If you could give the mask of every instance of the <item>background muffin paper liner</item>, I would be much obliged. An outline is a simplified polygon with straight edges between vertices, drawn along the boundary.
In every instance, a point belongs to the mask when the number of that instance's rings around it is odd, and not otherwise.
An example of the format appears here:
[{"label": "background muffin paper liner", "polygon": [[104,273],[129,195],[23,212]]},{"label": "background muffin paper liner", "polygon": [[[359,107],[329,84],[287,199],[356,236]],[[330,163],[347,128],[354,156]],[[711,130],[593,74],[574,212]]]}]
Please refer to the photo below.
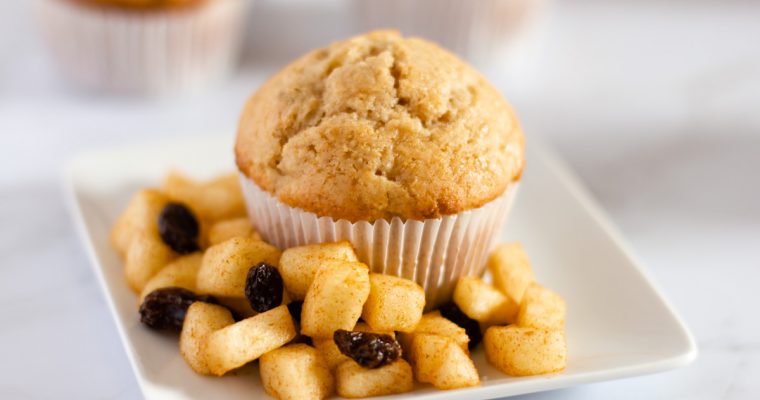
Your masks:
[{"label": "background muffin paper liner", "polygon": [[355,0],[357,16],[364,29],[374,29],[392,27],[397,28],[407,35],[418,36],[434,40],[470,62],[481,70],[486,70],[502,76],[505,72],[505,67],[523,65],[522,59],[530,55],[532,40],[541,24],[541,18],[549,4],[548,0],[385,0]]},{"label": "background muffin paper liner", "polygon": [[190,91],[202,88],[224,77],[234,66],[241,47],[244,19],[249,1],[243,0],[221,0],[209,1],[196,5],[157,9],[135,10],[84,4],[66,0],[37,0],[37,15],[44,38],[63,74],[77,84],[91,89],[143,94],[159,94]]},{"label": "background muffin paper liner", "polygon": [[494,245],[513,203],[518,184],[511,184],[501,196],[479,208],[436,219],[402,221],[398,216],[389,221],[385,220],[352,222],[325,217],[286,205],[270,194],[262,190],[251,180],[241,174],[241,184],[250,217],[253,224],[264,240],[282,249],[307,244],[347,240],[352,243],[360,260],[368,265],[372,271],[401,277],[415,281],[425,289],[427,310],[449,301],[458,277],[469,275],[481,275],[485,268],[487,258]]}]

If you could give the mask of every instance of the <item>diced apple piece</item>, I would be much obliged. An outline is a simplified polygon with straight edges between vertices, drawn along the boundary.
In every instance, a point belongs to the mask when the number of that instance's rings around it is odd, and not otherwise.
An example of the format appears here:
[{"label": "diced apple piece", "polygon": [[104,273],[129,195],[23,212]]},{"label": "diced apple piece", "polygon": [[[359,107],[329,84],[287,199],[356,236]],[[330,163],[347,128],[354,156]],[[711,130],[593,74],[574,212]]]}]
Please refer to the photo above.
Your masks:
[{"label": "diced apple piece", "polygon": [[425,293],[421,286],[414,282],[406,279],[372,272],[370,276],[370,294],[363,308],[362,318],[372,327],[379,330],[409,332],[413,330],[421,318],[425,303]]},{"label": "diced apple piece", "polygon": [[360,398],[389,395],[407,392],[413,390],[413,373],[410,365],[404,359],[397,359],[396,361],[378,368],[373,369],[365,368],[351,360],[346,361],[339,365],[336,371],[336,383],[338,395],[347,398]]},{"label": "diced apple piece", "polygon": [[291,316],[287,307],[283,305],[249,318],[243,320],[212,333],[208,338],[206,350],[209,370],[212,374],[220,376],[227,372],[257,359],[263,354],[278,348],[295,338],[297,333]]},{"label": "diced apple piece", "polygon": [[279,270],[283,278],[286,290],[292,295],[294,300],[303,300],[313,280],[317,270],[323,265],[337,262],[352,261],[358,261],[355,253],[350,243],[346,241],[317,244],[300,246],[287,249],[282,253]]},{"label": "diced apple piece", "polygon": [[269,352],[261,356],[259,366],[261,380],[266,392],[277,399],[288,400],[320,400],[330,396],[334,388],[334,381],[332,375],[325,362],[314,348],[305,344],[292,344]]},{"label": "diced apple piece", "polygon": [[208,248],[203,258],[197,278],[197,288],[202,293],[218,296],[243,297],[245,292],[245,283],[249,269],[259,263],[264,262],[276,267],[281,254],[278,249],[262,241],[251,238],[237,237]]},{"label": "diced apple piece", "polygon": [[516,304],[520,304],[525,291],[530,283],[535,280],[533,272],[529,260],[520,243],[516,242],[499,245],[491,254],[487,262],[488,268],[492,275],[495,287],[508,297]]},{"label": "diced apple piece", "polygon": [[164,267],[146,283],[140,295],[140,302],[151,292],[157,289],[169,287],[180,287],[195,292],[196,290],[196,278],[204,254],[198,252],[178,257]]},{"label": "diced apple piece", "polygon": [[433,334],[416,334],[412,340],[411,355],[415,377],[418,381],[430,383],[438,389],[452,389],[478,385],[480,381],[478,373],[467,352],[451,339],[447,337]]},{"label": "diced apple piece", "polygon": [[516,321],[517,325],[538,328],[557,330],[564,330],[565,322],[566,306],[563,298],[558,294],[536,283],[532,283],[526,291]]},{"label": "diced apple piece", "polygon": [[196,372],[200,374],[211,374],[207,363],[206,350],[206,343],[209,336],[216,331],[234,323],[234,320],[229,310],[221,306],[200,302],[194,302],[188,309],[183,324],[179,342],[180,353],[188,365]]},{"label": "diced apple piece", "polygon": [[519,306],[498,290],[481,279],[476,277],[468,276],[460,278],[456,285],[453,297],[454,301],[464,314],[473,319],[488,324],[504,324],[514,322]]},{"label": "diced apple piece", "polygon": [[436,334],[450,338],[465,351],[468,351],[469,338],[465,329],[459,326],[445,317],[441,316],[440,312],[436,310],[423,315],[413,332],[408,333],[400,332],[398,335],[398,340],[402,347],[407,358],[411,350],[411,345],[414,335],[419,334]]},{"label": "diced apple piece", "polygon": [[216,222],[209,228],[207,236],[209,245],[215,245],[236,237],[249,237],[249,238],[261,240],[260,236],[255,230],[247,217],[224,220]]},{"label": "diced apple piece", "polygon": [[349,330],[353,329],[362,312],[362,308],[369,294],[370,288],[368,267],[362,263],[354,262],[342,262],[344,263],[326,265],[318,270],[304,300],[301,318],[301,333],[314,338],[332,338],[335,331],[340,329]]},{"label": "diced apple piece", "polygon": [[517,376],[523,376],[536,375],[561,371],[566,365],[567,347],[564,332],[560,330],[549,330],[511,325],[504,327],[489,327],[484,337],[484,342],[487,359],[492,365],[508,375]]}]

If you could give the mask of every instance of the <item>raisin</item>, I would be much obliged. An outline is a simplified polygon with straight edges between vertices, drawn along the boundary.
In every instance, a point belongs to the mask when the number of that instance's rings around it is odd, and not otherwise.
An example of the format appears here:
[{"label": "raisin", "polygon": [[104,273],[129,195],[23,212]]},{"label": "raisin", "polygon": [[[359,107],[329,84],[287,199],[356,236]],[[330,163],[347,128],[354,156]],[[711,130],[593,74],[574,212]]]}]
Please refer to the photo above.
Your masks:
[{"label": "raisin", "polygon": [[341,353],[351,358],[365,368],[377,368],[390,363],[401,357],[401,347],[397,341],[389,335],[354,331],[338,330],[334,332],[333,339]]},{"label": "raisin", "polygon": [[[300,323],[302,311],[303,301],[295,301],[288,304],[287,307],[296,327],[296,332],[301,332]],[[311,338],[302,334],[298,334],[290,343],[304,343],[313,346],[313,342]]]},{"label": "raisin", "polygon": [[[296,331],[300,333],[300,323],[302,311],[303,301],[295,301],[288,304],[287,303],[287,307],[296,327]],[[313,345],[312,339],[307,336],[299,334],[296,338],[291,341],[291,343],[303,343]]]},{"label": "raisin", "polygon": [[302,301],[294,301],[296,302],[292,302],[287,305],[289,311],[292,317],[296,322],[296,323],[300,323],[303,303]]},{"label": "raisin", "polygon": [[154,329],[164,329],[181,330],[182,326],[187,310],[192,303],[196,301],[215,303],[215,300],[211,296],[197,295],[189,290],[177,287],[167,287],[158,289],[153,291],[146,296],[139,309],[141,317],[141,322]]},{"label": "raisin", "polygon": [[474,349],[482,340],[482,335],[479,324],[476,320],[470,318],[465,314],[461,310],[455,303],[451,302],[444,305],[440,308],[440,312],[443,317],[453,322],[462,328],[464,328],[469,338],[468,349]]},{"label": "raisin", "polygon": [[277,269],[273,266],[263,262],[251,268],[248,273],[245,286],[245,295],[253,309],[260,313],[267,311],[282,304],[283,292],[283,281]]},{"label": "raisin", "polygon": [[177,253],[186,254],[199,250],[199,246],[197,241],[199,233],[199,224],[197,219],[191,210],[187,207],[180,203],[168,203],[162,210],[159,216],[158,222],[159,232],[162,240]]}]

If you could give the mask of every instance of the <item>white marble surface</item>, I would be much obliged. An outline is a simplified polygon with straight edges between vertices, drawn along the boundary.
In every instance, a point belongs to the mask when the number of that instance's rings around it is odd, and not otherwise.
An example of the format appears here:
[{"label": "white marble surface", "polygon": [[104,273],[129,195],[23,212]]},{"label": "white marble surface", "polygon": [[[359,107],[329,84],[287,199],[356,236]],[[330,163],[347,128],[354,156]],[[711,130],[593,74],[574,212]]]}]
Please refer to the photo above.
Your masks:
[{"label": "white marble surface", "polygon": [[[654,375],[533,395],[525,398],[736,399],[758,398],[760,384],[760,324],[757,311],[760,300],[760,125],[760,5],[751,1],[586,1],[555,3],[541,51],[527,76],[493,76],[518,110],[529,136],[540,136],[556,146],[591,189],[626,236],[693,331],[701,348],[698,360],[687,368]],[[80,93],[66,86],[52,70],[34,32],[27,2],[2,2],[0,9],[0,333],[0,399],[132,399],[141,397],[108,311],[62,202],[60,176],[62,161],[86,147],[117,145],[161,135],[173,136],[234,129],[241,104],[275,62],[261,63],[264,53],[269,61],[290,53],[272,45],[262,22],[285,11],[260,10],[254,20],[252,53],[241,72],[224,85],[199,96],[145,101]],[[282,39],[309,47],[354,29],[335,21],[330,31],[315,28],[306,40]],[[311,7],[318,18],[342,20],[320,7]]]}]

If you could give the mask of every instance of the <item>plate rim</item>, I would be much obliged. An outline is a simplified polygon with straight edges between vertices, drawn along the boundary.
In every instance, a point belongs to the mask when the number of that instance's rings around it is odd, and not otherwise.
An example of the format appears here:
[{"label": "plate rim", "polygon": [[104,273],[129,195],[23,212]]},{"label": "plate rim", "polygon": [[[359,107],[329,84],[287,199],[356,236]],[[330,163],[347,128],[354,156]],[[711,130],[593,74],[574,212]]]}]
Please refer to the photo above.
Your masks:
[{"label": "plate rim", "polygon": [[[680,333],[686,340],[686,351],[661,359],[601,370],[564,375],[558,374],[546,375],[543,381],[515,381],[507,383],[415,394],[411,392],[405,394],[416,399],[428,399],[491,398],[506,396],[497,392],[505,385],[510,385],[514,388],[507,397],[566,388],[578,385],[653,374],[686,366],[698,357],[699,351],[695,338],[683,319],[654,279],[648,269],[632,249],[632,247],[579,177],[551,146],[539,139],[531,138],[531,149],[542,159],[570,193],[590,215],[594,223],[600,227],[630,262],[636,271],[662,304],[679,329]],[[77,165],[90,158],[95,158],[103,153],[115,151],[118,146],[102,146],[81,151],[65,161],[60,180],[64,196],[64,202],[97,280],[119,334],[120,339],[141,392],[145,396],[154,391],[136,360],[136,350],[127,334],[127,329],[121,322],[113,294],[110,289],[87,224],[75,181]],[[172,143],[176,138],[145,140],[117,148],[124,150],[134,150],[159,146],[163,143]],[[191,142],[222,140],[223,135],[190,135],[183,140]],[[563,376],[563,380],[553,380],[557,376]]]}]

